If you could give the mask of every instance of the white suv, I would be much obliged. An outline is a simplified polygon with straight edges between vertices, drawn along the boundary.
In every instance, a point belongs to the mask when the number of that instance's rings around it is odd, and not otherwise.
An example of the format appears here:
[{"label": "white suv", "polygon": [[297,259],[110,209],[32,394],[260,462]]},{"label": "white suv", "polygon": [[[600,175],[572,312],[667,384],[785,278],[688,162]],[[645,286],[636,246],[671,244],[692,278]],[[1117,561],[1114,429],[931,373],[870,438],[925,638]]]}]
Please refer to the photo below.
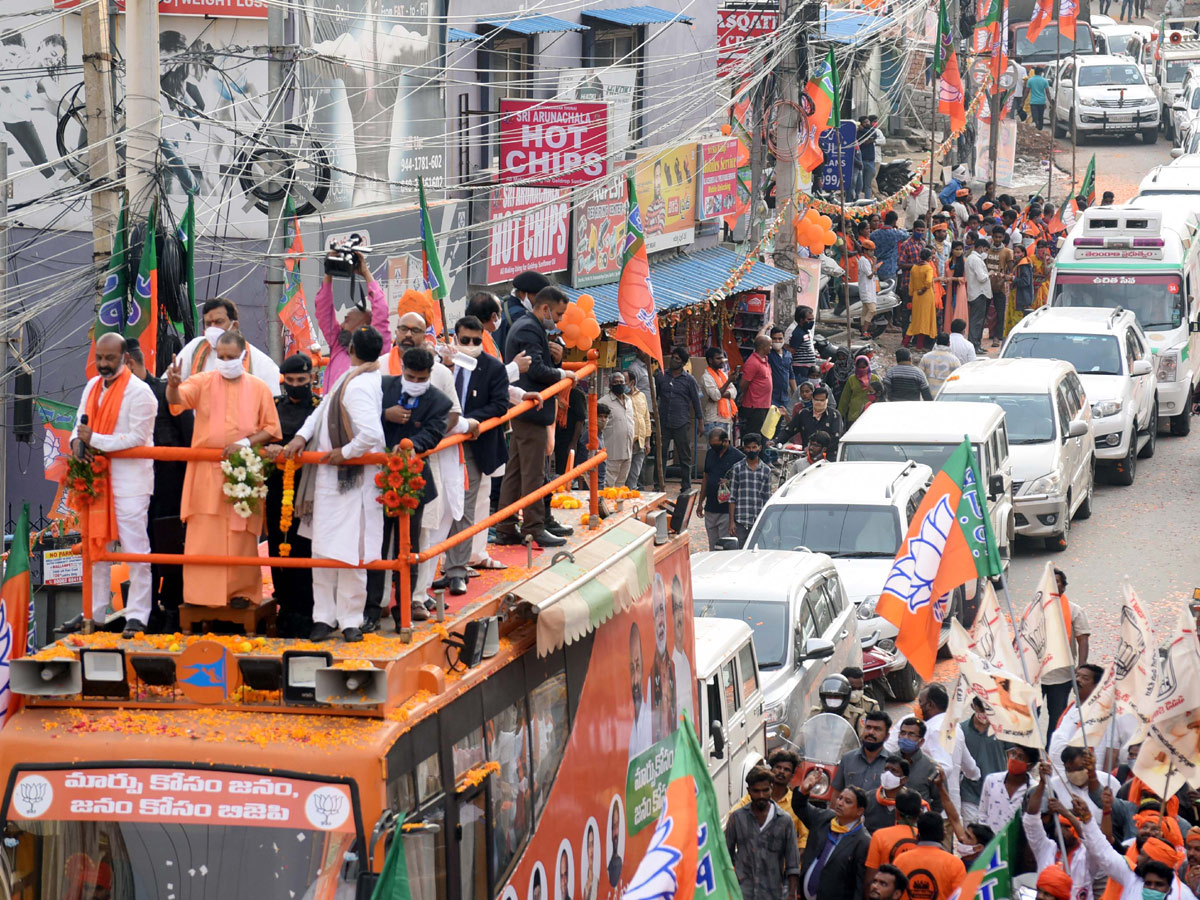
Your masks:
[{"label": "white suv", "polygon": [[1156,143],[1160,119],[1159,103],[1141,68],[1127,56],[1089,55],[1063,61],[1057,71],[1051,66],[1048,70],[1055,111],[1054,131],[1058,137],[1070,133],[1073,123],[1080,138],[1088,134],[1140,134],[1146,144]]},{"label": "white suv", "polygon": [[1012,329],[1002,348],[1000,358],[1034,358],[1059,359],[1073,364],[1091,407],[1096,459],[1113,465],[1116,483],[1130,485],[1134,481],[1137,458],[1148,458],[1154,455],[1158,425],[1157,384],[1148,343],[1132,312],[1121,308],[1041,307],[1026,317]]},{"label": "white suv", "polygon": [[[875,605],[907,529],[934,475],[929,466],[912,462],[821,462],[807,468],[786,482],[767,502],[747,538],[746,547],[754,551],[807,549],[831,557],[848,597],[857,610],[858,634],[867,639],[877,634],[880,647],[895,652],[896,626],[875,614]],[[897,651],[897,663],[887,677],[888,688],[897,700],[913,700],[922,683],[910,664]],[[952,612],[962,616],[965,602],[961,588],[952,599]]]}]

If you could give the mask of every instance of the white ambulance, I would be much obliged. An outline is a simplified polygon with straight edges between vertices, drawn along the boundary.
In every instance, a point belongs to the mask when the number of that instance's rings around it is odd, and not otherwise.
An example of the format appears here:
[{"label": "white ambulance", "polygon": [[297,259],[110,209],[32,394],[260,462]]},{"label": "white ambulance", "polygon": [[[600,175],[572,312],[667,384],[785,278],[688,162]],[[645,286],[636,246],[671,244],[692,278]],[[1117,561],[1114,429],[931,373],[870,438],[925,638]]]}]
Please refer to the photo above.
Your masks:
[{"label": "white ambulance", "polygon": [[1172,435],[1183,436],[1190,431],[1192,403],[1200,373],[1197,355],[1200,351],[1200,246],[1198,242],[1200,198],[1166,194],[1139,197],[1124,206],[1088,208],[1071,230],[1056,259],[1051,278],[1049,305],[1061,307],[1124,308],[1133,312],[1148,339],[1155,359],[1158,379],[1158,411],[1160,421],[1170,421]]}]

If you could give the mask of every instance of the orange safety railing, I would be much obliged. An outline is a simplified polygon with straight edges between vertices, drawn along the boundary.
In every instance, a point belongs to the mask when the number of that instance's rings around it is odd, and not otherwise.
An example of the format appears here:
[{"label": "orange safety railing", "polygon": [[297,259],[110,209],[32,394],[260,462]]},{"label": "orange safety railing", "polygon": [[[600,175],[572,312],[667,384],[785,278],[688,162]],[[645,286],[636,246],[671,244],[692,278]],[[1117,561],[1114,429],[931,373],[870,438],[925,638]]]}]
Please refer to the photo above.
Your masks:
[{"label": "orange safety railing", "polygon": [[[139,554],[93,550],[88,539],[87,516],[80,516],[82,562],[85,573],[82,586],[84,619],[90,623],[93,619],[92,582],[89,574],[92,563],[99,561],[177,565],[224,566],[269,566],[284,568],[351,568],[392,571],[396,578],[401,629],[411,628],[411,587],[408,569],[411,565],[427,561],[536,502],[587,473],[589,486],[589,522],[596,528],[599,510],[598,466],[607,458],[607,452],[598,450],[596,386],[594,382],[589,393],[588,460],[573,467],[538,490],[440,543],[417,554],[412,553],[409,515],[398,516],[399,549],[395,560],[384,559],[353,565],[336,560],[288,557],[237,557],[158,553]],[[216,448],[139,447],[105,454],[113,458],[146,458],[163,461],[194,461],[217,462],[224,458],[224,450]],[[522,401],[509,409],[504,415],[480,422],[480,433],[495,429],[534,407],[534,401]],[[468,433],[446,436],[435,448],[416,455],[422,458],[473,439]],[[589,351],[587,363],[565,363],[562,368],[573,371],[581,378],[595,373],[597,353]],[[544,402],[573,387],[574,379],[565,378],[538,393]],[[305,451],[294,457],[300,464],[324,464],[327,453]],[[345,462],[362,465],[382,465],[387,457],[382,453],[373,453]],[[411,448],[411,443],[406,440],[401,445]]]}]

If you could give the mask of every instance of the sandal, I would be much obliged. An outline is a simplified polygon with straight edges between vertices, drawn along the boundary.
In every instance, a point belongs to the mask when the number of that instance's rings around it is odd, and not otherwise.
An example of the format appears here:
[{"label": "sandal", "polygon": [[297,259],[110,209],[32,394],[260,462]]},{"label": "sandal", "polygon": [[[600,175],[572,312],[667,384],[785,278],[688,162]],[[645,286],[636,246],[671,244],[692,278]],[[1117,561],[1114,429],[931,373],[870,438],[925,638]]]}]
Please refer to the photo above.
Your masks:
[{"label": "sandal", "polygon": [[500,570],[508,568],[507,565],[489,556],[485,556],[481,561],[476,562],[474,561],[469,563],[470,566],[478,570]]}]

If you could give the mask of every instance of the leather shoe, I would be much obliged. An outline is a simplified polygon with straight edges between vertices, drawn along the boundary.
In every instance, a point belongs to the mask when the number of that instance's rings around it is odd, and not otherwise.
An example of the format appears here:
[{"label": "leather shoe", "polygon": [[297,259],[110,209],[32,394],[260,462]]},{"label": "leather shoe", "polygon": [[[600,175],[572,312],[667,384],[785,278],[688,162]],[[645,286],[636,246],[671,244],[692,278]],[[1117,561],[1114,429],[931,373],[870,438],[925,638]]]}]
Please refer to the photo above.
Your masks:
[{"label": "leather shoe", "polygon": [[534,542],[541,548],[563,546],[568,542],[562,537],[556,536],[545,530],[533,533]]},{"label": "leather shoe", "polygon": [[356,642],[360,642],[364,640],[363,632],[359,628],[353,627],[343,629],[343,640],[348,643]]},{"label": "leather shoe", "polygon": [[449,591],[451,595],[459,596],[464,595],[467,591],[467,586],[466,579],[456,576],[448,580]]},{"label": "leather shoe", "polygon": [[361,628],[362,633],[374,633],[378,631],[379,627],[379,621],[376,619],[365,619]]},{"label": "leather shoe", "polygon": [[430,618],[430,614],[424,605],[418,602],[413,602],[411,606],[411,615],[412,621],[425,621]]},{"label": "leather shoe", "polygon": [[443,576],[434,580],[431,584],[431,588],[435,590],[445,590],[449,585],[450,581],[447,576]]},{"label": "leather shoe", "polygon": [[130,618],[126,620],[125,627],[122,633],[122,638],[127,639],[133,639],[137,634],[146,630],[146,624],[135,618]]},{"label": "leather shoe", "polygon": [[332,626],[322,622],[315,622],[310,635],[309,640],[313,642],[321,642],[326,640],[332,635],[334,630]]},{"label": "leather shoe", "polygon": [[554,536],[564,537],[574,534],[574,528],[564,525],[550,518],[545,526],[545,530]]},{"label": "leather shoe", "polygon": [[501,546],[510,545],[521,545],[523,541],[522,537],[517,534],[505,532],[497,532],[494,543]]}]

